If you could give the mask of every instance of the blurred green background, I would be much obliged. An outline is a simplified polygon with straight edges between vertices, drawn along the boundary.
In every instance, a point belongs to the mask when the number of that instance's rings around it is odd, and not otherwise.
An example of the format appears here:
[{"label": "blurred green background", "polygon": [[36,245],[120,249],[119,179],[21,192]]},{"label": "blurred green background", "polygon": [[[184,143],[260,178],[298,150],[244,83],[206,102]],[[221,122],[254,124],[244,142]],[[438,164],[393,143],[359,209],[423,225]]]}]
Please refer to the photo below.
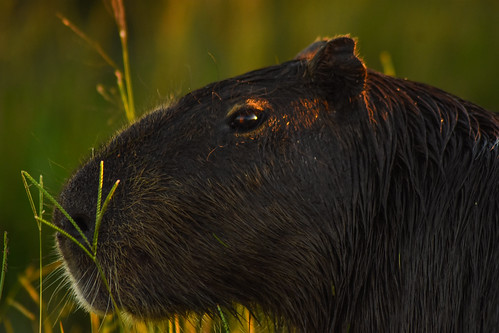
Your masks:
[{"label": "blurred green background", "polygon": [[[436,1],[362,0],[334,1],[264,0],[205,0],[129,1],[125,2],[130,40],[129,44],[135,102],[139,115],[173,96],[178,96],[209,83],[254,69],[288,60],[317,37],[349,33],[359,39],[359,52],[369,67],[381,70],[380,54],[386,50],[391,56],[397,75],[434,85],[492,110],[499,110],[498,88],[499,84],[499,0]],[[5,291],[9,290],[21,272],[38,261],[38,239],[37,230],[21,180],[20,170],[26,170],[36,177],[42,173],[46,187],[53,193],[57,193],[68,176],[88,155],[127,122],[119,104],[110,103],[97,93],[96,86],[100,84],[115,89],[114,72],[91,47],[61,23],[56,14],[61,13],[101,45],[115,61],[121,64],[121,49],[116,27],[107,2],[85,0],[73,1],[55,0],[33,1],[0,0],[0,231],[8,230],[10,241],[9,263]],[[46,232],[44,245],[47,263],[55,258],[51,233]]]}]

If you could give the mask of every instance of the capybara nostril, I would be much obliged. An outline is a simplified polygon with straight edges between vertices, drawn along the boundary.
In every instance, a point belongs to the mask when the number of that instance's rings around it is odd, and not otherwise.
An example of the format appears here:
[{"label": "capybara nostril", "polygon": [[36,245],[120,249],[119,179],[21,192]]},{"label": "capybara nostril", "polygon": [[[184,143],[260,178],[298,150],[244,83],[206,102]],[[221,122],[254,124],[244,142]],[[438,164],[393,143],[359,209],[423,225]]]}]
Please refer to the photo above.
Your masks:
[{"label": "capybara nostril", "polygon": [[88,240],[92,239],[94,231],[95,223],[95,218],[91,218],[88,214],[82,213],[70,213],[70,215],[73,220],[78,228],[81,230],[81,234],[72,222],[63,214],[57,210],[54,214],[54,224],[59,227],[77,240],[79,241],[83,240],[82,233]]},{"label": "capybara nostril", "polygon": [[88,233],[92,233],[94,228],[95,219],[90,218],[87,214],[79,213],[77,214],[76,214],[72,217],[74,221],[83,233],[87,234]]}]

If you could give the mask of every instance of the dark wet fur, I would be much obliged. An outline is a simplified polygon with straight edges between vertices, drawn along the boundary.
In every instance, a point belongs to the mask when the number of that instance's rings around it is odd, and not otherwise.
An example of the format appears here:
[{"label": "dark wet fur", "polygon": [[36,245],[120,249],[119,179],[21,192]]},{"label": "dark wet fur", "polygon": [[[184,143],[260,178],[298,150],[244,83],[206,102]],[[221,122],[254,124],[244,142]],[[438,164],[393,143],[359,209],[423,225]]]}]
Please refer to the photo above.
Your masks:
[{"label": "dark wet fur", "polygon": [[[121,183],[101,226],[98,256],[121,308],[136,317],[148,319],[164,318],[189,311],[215,313],[217,304],[230,309],[236,302],[265,313],[278,323],[300,332],[360,331],[491,332],[499,328],[499,123],[497,115],[431,86],[394,78],[366,69],[354,52],[354,42],[347,37],[314,44],[292,61],[212,84],[185,96],[173,106],[150,113],[118,135],[70,179],[59,199],[91,238],[96,198],[99,160],[105,161],[105,192],[119,178]],[[97,279],[93,265],[81,250],[59,235],[56,241],[70,273],[79,283],[80,294],[95,311],[105,312],[109,307],[108,295]],[[257,128],[242,133],[227,120],[235,109],[255,110],[255,104],[264,120]],[[79,238],[57,210],[53,221]]]}]

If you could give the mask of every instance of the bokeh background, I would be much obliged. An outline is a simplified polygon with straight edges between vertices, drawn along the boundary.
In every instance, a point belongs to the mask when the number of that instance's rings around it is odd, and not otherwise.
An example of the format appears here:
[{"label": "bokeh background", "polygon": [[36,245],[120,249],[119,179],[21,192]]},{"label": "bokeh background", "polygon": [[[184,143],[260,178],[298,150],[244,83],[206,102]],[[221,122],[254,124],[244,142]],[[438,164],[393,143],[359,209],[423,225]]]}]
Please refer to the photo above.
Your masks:
[{"label": "bokeh background", "polygon": [[[136,108],[139,115],[174,96],[178,96],[209,83],[254,69],[288,60],[319,36],[332,36],[349,33],[359,39],[359,52],[369,67],[382,71],[380,56],[385,51],[391,56],[397,76],[431,84],[495,111],[499,111],[499,0],[417,1],[381,0],[315,1],[287,0],[183,0],[139,1],[125,0],[129,38],[129,48]],[[103,84],[111,93],[115,86],[113,71],[88,44],[61,23],[56,14],[64,15],[89,36],[98,42],[117,63],[121,64],[121,51],[117,30],[109,6],[105,1],[85,0],[74,1],[56,0],[32,1],[0,0],[0,232],[8,231],[10,240],[9,263],[4,294],[14,286],[19,275],[30,265],[38,263],[38,234],[21,179],[20,170],[26,170],[36,177],[43,173],[46,188],[54,194],[60,190],[66,178],[90,153],[127,122],[120,104],[107,101],[97,92],[96,85]],[[45,261],[54,260],[52,235],[47,231],[44,243]],[[19,292],[19,303],[29,306],[30,302]],[[24,330],[23,316],[19,316],[17,332]]]}]

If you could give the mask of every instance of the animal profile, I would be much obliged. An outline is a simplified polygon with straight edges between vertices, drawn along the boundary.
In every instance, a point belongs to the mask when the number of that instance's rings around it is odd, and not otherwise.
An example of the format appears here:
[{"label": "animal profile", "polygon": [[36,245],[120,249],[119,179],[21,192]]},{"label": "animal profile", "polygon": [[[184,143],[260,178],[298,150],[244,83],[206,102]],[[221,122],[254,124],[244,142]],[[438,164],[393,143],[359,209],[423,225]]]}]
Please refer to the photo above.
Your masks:
[{"label": "animal profile", "polygon": [[[93,236],[100,161],[105,161],[104,192],[108,191],[117,179],[121,181],[100,225],[98,258],[119,308],[133,317],[147,320],[162,319],[191,312],[212,313],[220,306],[230,309],[236,304],[263,311],[290,330],[300,332],[376,331],[383,332],[418,331],[422,332],[493,331],[499,327],[499,125],[497,114],[429,85],[392,77],[367,69],[355,51],[355,41],[348,36],[314,42],[293,60],[220,81],[189,93],[170,106],[158,108],[119,133],[72,175],[59,197],[61,203],[89,238]],[[76,245],[59,233],[55,240],[76,295],[85,308],[98,313],[113,311],[108,294],[91,259]],[[54,223],[79,240],[81,236],[59,210],[54,211]]]}]

